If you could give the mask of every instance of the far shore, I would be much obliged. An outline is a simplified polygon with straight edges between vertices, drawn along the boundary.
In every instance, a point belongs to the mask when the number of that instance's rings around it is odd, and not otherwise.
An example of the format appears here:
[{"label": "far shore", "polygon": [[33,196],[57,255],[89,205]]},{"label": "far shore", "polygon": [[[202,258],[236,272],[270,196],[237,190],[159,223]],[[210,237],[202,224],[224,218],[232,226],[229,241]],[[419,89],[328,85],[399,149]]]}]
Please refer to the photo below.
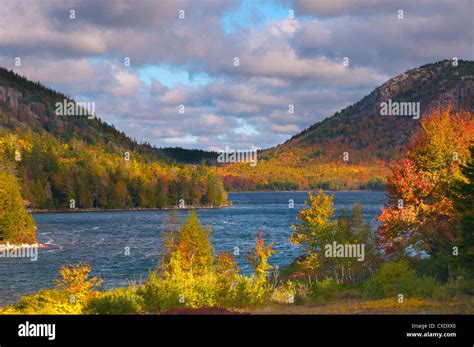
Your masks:
[{"label": "far shore", "polygon": [[[319,188],[311,188],[313,189],[299,190],[253,190],[231,191],[227,191],[227,193],[302,193],[315,192],[319,191]],[[329,189],[324,189],[320,188],[325,192],[333,192],[331,193],[338,192],[385,192],[388,190],[384,189],[343,189],[339,190]]]},{"label": "far shore", "polygon": [[153,211],[176,210],[185,210],[208,209],[217,209],[227,207],[232,205],[230,203],[229,205],[215,206],[195,206],[177,207],[155,208],[144,208],[140,207],[122,208],[115,209],[97,208],[89,208],[51,209],[27,209],[28,213],[38,214],[45,213],[72,213],[95,212],[118,212],[141,211]]},{"label": "far shore", "polygon": [[[176,206],[172,207],[158,208],[133,207],[127,208],[108,209],[106,208],[76,208],[72,209],[68,208],[62,209],[35,209],[27,208],[27,212],[35,214],[50,213],[72,213],[95,212],[113,212],[148,211],[182,210],[212,209],[218,209],[232,206],[232,201],[229,201],[230,204],[218,206],[192,206],[180,207]],[[241,193],[305,193],[317,191],[317,189],[310,189],[308,190],[300,190],[278,191],[265,190],[261,191],[229,191],[227,192],[236,194]],[[386,190],[323,190],[323,191],[332,193],[339,192],[383,192]]]}]

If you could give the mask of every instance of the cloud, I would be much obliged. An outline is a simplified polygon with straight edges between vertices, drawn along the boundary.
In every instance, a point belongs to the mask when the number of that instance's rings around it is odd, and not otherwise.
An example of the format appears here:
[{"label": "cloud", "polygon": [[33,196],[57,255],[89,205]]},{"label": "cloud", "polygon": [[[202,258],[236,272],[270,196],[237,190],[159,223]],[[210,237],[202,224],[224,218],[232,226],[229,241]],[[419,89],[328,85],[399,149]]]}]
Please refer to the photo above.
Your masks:
[{"label": "cloud", "polygon": [[[200,1],[105,0],[101,1],[57,0],[28,1],[24,0],[5,0],[0,3],[0,64],[70,95],[96,102],[98,115],[140,141],[147,141],[158,146],[184,146],[190,148],[265,148],[281,143],[296,133],[358,100],[386,80],[417,66],[448,58],[473,59],[472,0],[408,1],[357,0],[303,1],[251,1],[242,6],[238,0]],[[262,16],[228,32],[223,26],[222,18],[239,18],[248,6],[250,19],[257,14]],[[284,7],[295,10],[295,19],[283,17],[288,11]],[[22,67],[13,66],[14,57],[22,57]],[[404,19],[397,18],[399,9],[404,10]],[[185,114],[179,113],[178,106],[185,105]],[[75,20],[69,17],[71,8],[75,11]],[[130,67],[124,64],[124,57],[130,58]],[[234,57],[239,57],[240,65],[234,66]],[[342,64],[345,57],[349,58],[349,67]],[[294,106],[294,114],[287,111],[290,104]],[[183,20],[178,15],[182,9],[185,15]]]},{"label": "cloud", "polygon": [[439,11],[442,9],[451,10],[455,7],[461,7],[468,8],[470,0],[460,0],[458,4],[454,4],[451,0],[438,0],[434,2],[431,0],[417,0],[416,2],[411,0],[399,0],[395,1],[387,0],[320,0],[316,1],[300,0],[295,0],[294,5],[298,14],[303,15],[313,15],[319,17],[329,17],[349,15],[350,16],[376,16],[382,13],[395,12],[400,9],[407,12],[424,12],[425,14],[434,13],[444,13]]}]

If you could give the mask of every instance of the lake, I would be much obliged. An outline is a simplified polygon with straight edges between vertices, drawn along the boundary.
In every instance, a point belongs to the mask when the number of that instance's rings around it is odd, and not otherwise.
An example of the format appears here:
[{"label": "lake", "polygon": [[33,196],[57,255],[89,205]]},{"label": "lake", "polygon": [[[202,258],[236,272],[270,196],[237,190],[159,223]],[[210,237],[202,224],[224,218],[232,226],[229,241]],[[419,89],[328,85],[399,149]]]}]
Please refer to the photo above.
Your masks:
[{"label": "lake", "polygon": [[[54,286],[54,279],[58,277],[58,268],[69,262],[90,261],[93,275],[99,275],[105,280],[101,288],[112,288],[126,285],[131,281],[140,281],[145,280],[150,269],[154,269],[161,254],[161,231],[167,226],[170,210],[154,211],[92,212],[35,214],[34,218],[37,224],[38,241],[49,246],[39,250],[38,261],[32,261],[28,258],[0,258],[0,305],[15,303],[19,296],[35,292],[40,289]],[[239,252],[238,258],[241,271],[245,273],[251,270],[246,258],[246,251],[254,245],[255,236],[262,227],[265,233],[265,239],[274,243],[273,248],[278,252],[271,258],[270,263],[281,267],[290,263],[299,253],[298,247],[289,243],[288,239],[292,231],[291,225],[297,222],[295,218],[299,210],[304,208],[304,200],[308,198],[306,192],[251,192],[247,193],[229,193],[229,199],[233,202],[233,206],[219,209],[202,209],[197,211],[202,225],[209,225],[212,229],[211,240],[216,251],[234,252],[238,246]],[[336,215],[339,215],[342,209],[350,209],[353,203],[360,203],[363,207],[363,218],[375,226],[375,216],[379,214],[385,199],[385,192],[368,191],[348,192],[335,192]],[[184,219],[188,211],[178,210],[180,217]],[[294,201],[294,208],[289,208],[290,199]],[[130,252],[129,256],[124,254],[127,247]]]}]

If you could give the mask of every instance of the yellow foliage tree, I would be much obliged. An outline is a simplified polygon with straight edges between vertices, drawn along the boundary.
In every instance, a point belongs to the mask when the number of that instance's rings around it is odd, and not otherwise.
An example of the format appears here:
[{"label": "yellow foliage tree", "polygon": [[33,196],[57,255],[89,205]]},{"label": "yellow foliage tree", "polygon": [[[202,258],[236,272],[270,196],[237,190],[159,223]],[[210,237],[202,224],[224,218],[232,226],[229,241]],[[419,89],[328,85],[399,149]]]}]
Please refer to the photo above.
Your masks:
[{"label": "yellow foliage tree", "polygon": [[102,284],[103,280],[98,277],[93,277],[89,279],[90,270],[90,264],[81,262],[77,264],[67,265],[60,268],[61,279],[56,281],[56,285],[62,289],[66,290],[70,295],[71,302],[81,302],[95,296],[94,289]]}]

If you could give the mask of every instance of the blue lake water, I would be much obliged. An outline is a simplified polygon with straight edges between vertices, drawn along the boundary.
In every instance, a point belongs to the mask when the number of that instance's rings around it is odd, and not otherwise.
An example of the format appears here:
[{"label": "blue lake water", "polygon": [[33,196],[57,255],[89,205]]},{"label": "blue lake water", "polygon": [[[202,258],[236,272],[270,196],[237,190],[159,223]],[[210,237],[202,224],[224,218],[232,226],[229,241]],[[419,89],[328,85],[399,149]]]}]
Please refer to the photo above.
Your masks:
[{"label": "blue lake water", "polygon": [[[161,233],[166,226],[171,210],[157,211],[97,212],[35,214],[38,240],[49,247],[39,250],[37,262],[26,258],[0,258],[0,305],[15,302],[19,296],[35,292],[42,288],[53,287],[60,267],[69,262],[90,261],[93,275],[100,275],[104,280],[102,288],[125,286],[131,281],[141,281],[145,279],[149,271],[155,268],[162,250]],[[274,248],[277,252],[270,261],[273,265],[286,266],[300,253],[298,247],[289,243],[288,239],[292,231],[291,225],[297,222],[295,218],[299,210],[304,208],[304,200],[308,198],[306,192],[253,192],[249,193],[229,193],[229,199],[233,202],[233,206],[219,209],[207,209],[197,210],[202,225],[209,225],[212,229],[211,240],[216,251],[234,252],[236,246],[241,251],[237,257],[242,272],[248,272],[250,267],[246,260],[245,251],[253,246],[256,235],[262,227],[265,233],[265,239],[274,243]],[[337,216],[344,209],[350,209],[353,203],[362,203],[364,219],[375,226],[375,216],[379,214],[385,199],[385,192],[335,192],[335,204]],[[179,214],[183,220],[188,212],[180,209]],[[294,208],[289,208],[289,199],[294,200]],[[125,255],[125,247],[129,247],[130,255]]]}]

